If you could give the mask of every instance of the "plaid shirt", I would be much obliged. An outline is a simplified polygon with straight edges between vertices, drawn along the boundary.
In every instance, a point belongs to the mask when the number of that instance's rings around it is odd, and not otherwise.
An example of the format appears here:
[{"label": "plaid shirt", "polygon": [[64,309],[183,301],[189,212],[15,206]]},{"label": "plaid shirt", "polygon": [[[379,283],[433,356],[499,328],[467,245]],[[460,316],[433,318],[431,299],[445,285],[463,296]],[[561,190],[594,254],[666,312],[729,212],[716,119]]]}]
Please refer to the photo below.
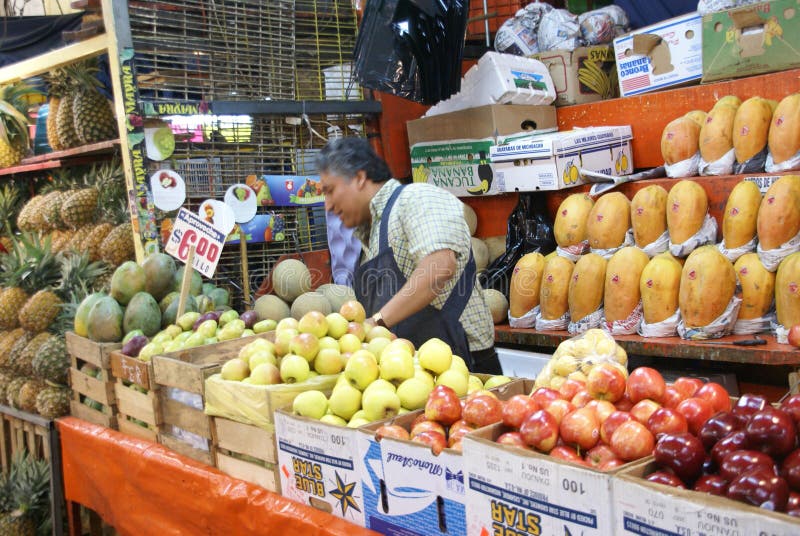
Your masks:
[{"label": "plaid shirt", "polygon": [[[408,279],[423,257],[442,249],[450,249],[455,252],[457,264],[456,274],[445,286],[442,293],[430,304],[440,310],[460,277],[469,258],[471,247],[468,227],[464,218],[461,203],[456,197],[444,190],[428,184],[416,183],[407,186],[399,196],[391,212],[388,230],[388,240],[400,270]],[[475,287],[460,320],[466,332],[471,352],[490,348],[494,343],[494,330],[492,318],[481,287],[476,277]],[[391,195],[401,184],[393,179],[386,182],[370,202],[371,223],[357,228],[354,232],[363,245],[361,263],[376,257],[379,246],[379,230],[383,211]]]}]

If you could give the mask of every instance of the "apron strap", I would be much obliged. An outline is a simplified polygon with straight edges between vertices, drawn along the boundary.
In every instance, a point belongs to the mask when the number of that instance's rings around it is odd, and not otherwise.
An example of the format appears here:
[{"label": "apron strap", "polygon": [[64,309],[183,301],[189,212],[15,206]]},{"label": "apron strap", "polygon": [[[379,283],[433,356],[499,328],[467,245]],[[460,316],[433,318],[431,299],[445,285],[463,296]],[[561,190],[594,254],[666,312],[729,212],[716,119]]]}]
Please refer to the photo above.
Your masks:
[{"label": "apron strap", "polygon": [[477,270],[472,252],[470,250],[470,257],[461,275],[451,291],[441,310],[443,314],[452,318],[458,322],[474,290]]},{"label": "apron strap", "polygon": [[394,190],[386,204],[382,213],[379,232],[379,252],[386,250],[389,246],[388,239],[388,224],[391,211],[395,202],[406,185],[405,184],[401,184]]}]

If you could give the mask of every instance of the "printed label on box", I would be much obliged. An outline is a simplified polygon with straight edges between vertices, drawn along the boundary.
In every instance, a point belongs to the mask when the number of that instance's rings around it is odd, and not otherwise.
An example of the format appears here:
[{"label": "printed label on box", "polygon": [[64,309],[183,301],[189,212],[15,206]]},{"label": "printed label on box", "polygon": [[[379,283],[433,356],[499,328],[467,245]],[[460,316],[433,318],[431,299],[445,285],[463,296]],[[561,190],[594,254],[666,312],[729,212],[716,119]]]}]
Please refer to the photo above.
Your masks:
[{"label": "printed label on box", "polygon": [[411,149],[412,174],[414,182],[426,182],[453,192],[456,196],[495,194],[501,192],[494,180],[494,174],[489,154],[494,142],[490,139],[484,140],[457,140],[445,142],[427,142],[413,145]]}]

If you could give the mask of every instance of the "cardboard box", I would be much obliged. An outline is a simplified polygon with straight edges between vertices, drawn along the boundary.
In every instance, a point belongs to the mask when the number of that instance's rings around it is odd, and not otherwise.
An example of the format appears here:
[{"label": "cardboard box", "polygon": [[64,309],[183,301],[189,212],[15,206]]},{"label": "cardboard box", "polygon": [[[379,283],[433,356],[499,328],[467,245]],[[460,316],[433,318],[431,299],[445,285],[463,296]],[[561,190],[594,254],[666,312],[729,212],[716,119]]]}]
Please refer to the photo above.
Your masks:
[{"label": "cardboard box", "polygon": [[555,105],[559,106],[588,103],[619,96],[619,87],[617,76],[616,64],[613,47],[609,45],[601,45],[592,47],[579,47],[573,51],[565,50],[556,50],[540,53],[533,56],[547,65],[557,93]]},{"label": "cardboard box", "polygon": [[700,79],[703,73],[702,29],[701,18],[698,13],[695,12],[661,22],[655,25],[643,28],[614,40],[614,48],[621,96],[635,95],[669,87],[684,85]]},{"label": "cardboard box", "polygon": [[611,126],[580,129],[537,136],[511,136],[498,140],[498,144],[492,147],[490,153],[494,171],[494,185],[504,192],[522,191],[556,190],[575,186],[586,182],[579,172],[579,168],[614,175],[626,175],[632,173],[634,167],[631,146],[632,135],[630,126]]},{"label": "cardboard box", "polygon": [[620,470],[601,472],[534,452],[498,444],[494,441],[507,429],[501,424],[495,424],[467,435],[463,441],[466,493],[467,533],[471,536],[490,534],[562,534],[607,536],[613,534],[614,513],[614,500],[610,493],[613,476]]},{"label": "cardboard box", "polygon": [[797,2],[790,0],[777,0],[704,15],[702,20],[703,56],[703,82],[742,77],[800,67],[800,20],[797,16]]},{"label": "cardboard box", "polygon": [[651,460],[644,460],[620,471],[612,482],[612,496],[616,505],[614,529],[607,534],[661,535],[682,534],[692,535],[719,534],[788,536],[800,534],[800,521],[787,515],[773,512],[728,499],[708,494],[674,488],[645,481],[645,476],[656,470],[656,464]]}]

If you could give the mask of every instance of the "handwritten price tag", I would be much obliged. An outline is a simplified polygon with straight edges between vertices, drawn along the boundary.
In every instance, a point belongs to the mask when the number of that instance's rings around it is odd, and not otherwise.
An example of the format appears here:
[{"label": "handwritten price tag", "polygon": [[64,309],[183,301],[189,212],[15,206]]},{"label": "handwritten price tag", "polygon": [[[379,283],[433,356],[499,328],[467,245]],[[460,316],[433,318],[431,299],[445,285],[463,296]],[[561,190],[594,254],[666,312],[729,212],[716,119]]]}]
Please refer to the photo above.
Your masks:
[{"label": "handwritten price tag", "polygon": [[225,234],[218,230],[195,214],[181,207],[177,216],[173,229],[164,251],[184,262],[187,260],[191,246],[195,245],[195,254],[193,262],[193,268],[208,278],[212,278],[220,257],[225,239]]}]

